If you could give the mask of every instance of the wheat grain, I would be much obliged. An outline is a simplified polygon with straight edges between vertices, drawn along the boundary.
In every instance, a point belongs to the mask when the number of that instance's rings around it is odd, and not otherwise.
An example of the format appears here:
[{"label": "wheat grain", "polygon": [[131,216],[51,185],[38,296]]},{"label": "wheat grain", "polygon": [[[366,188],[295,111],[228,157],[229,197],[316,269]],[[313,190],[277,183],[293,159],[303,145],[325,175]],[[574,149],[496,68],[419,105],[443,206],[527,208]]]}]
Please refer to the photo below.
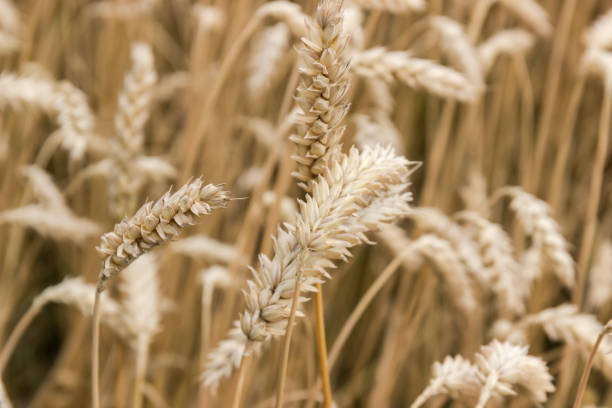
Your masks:
[{"label": "wheat grain", "polygon": [[600,243],[591,269],[590,274],[589,290],[586,299],[587,305],[592,309],[597,310],[605,305],[612,297],[612,273],[610,273],[612,265],[612,241],[606,239]]},{"label": "wheat grain", "polygon": [[481,347],[480,352],[476,354],[476,360],[480,373],[480,377],[484,384],[476,408],[483,408],[492,395],[500,396],[517,395],[513,388],[516,384],[528,390],[538,403],[544,403],[547,399],[546,394],[555,391],[551,376],[544,362],[539,358],[528,355],[526,346],[518,346],[510,343],[495,340],[488,345]]},{"label": "wheat grain", "polygon": [[323,172],[327,164],[339,154],[341,139],[345,129],[341,124],[349,106],[346,102],[346,96],[349,86],[349,81],[347,73],[348,63],[344,50],[348,40],[342,30],[343,18],[339,0],[324,0],[317,7],[316,23],[308,23],[308,36],[302,39],[302,46],[299,51],[303,61],[300,67],[302,78],[297,90],[296,101],[301,110],[298,119],[297,130],[290,138],[297,146],[297,153],[291,157],[299,164],[293,175],[304,190],[310,191],[308,184],[310,180]]},{"label": "wheat grain", "polygon": [[483,72],[486,73],[490,71],[494,64],[497,58],[503,55],[513,56],[525,55],[533,46],[535,42],[534,36],[528,32],[522,29],[508,29],[497,32],[479,45],[476,51]]},{"label": "wheat grain", "polygon": [[214,209],[224,207],[229,200],[228,194],[221,186],[212,184],[204,185],[201,179],[197,179],[184,185],[173,194],[167,193],[155,202],[146,202],[131,218],[125,219],[116,225],[113,231],[102,235],[100,246],[96,248],[104,257],[104,265],[99,277],[99,291],[104,290],[104,282],[119,272],[142,254],[147,252],[156,246],[176,238],[183,227],[196,223],[194,217],[208,214]]},{"label": "wheat grain", "polygon": [[[260,255],[260,269],[253,270],[254,280],[248,282],[249,290],[244,292],[246,308],[240,319],[241,332],[231,331],[228,338],[210,356],[210,361],[204,375],[206,384],[214,389],[223,377],[229,375],[240,361],[237,357],[244,349],[247,343],[265,343],[273,337],[282,336],[285,332],[295,286],[298,278],[302,276],[301,286],[303,293],[316,291],[314,285],[329,276],[326,270],[334,266],[333,260],[346,260],[350,255],[349,248],[367,241],[364,233],[407,212],[407,203],[411,196],[403,192],[408,184],[408,162],[403,158],[394,156],[392,149],[365,149],[361,154],[354,147],[347,155],[342,155],[340,161],[331,163],[322,176],[312,182],[312,195],[307,195],[304,201],[300,201],[300,211],[295,225],[286,224],[285,229],[280,228],[274,241],[274,257],[270,259],[264,255]],[[300,297],[297,302],[302,303],[308,299]]]},{"label": "wheat grain", "polygon": [[424,390],[411,405],[411,408],[418,408],[424,405],[427,400],[437,395],[448,395],[454,399],[468,403],[472,405],[478,400],[481,384],[478,378],[478,368],[460,356],[451,357],[447,356],[442,363],[438,362],[434,363],[432,369],[432,376],[428,385]]},{"label": "wheat grain", "polygon": [[560,281],[567,287],[573,287],[575,280],[575,270],[573,260],[567,249],[567,243],[559,231],[559,227],[555,220],[551,217],[548,205],[543,201],[517,187],[507,187],[500,190],[496,195],[509,195],[511,199],[510,207],[516,214],[521,225],[527,233],[533,237],[535,247],[539,248],[543,256],[550,264],[554,272]]}]

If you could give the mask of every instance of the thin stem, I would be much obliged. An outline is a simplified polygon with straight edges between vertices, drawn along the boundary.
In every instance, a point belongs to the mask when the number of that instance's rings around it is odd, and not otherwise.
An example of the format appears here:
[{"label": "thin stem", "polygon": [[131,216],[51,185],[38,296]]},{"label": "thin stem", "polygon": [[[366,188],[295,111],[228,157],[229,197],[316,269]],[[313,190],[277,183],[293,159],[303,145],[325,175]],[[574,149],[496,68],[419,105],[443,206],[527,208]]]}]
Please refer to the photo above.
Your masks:
[{"label": "thin stem", "polygon": [[101,288],[96,289],[93,311],[92,347],[91,353],[92,365],[91,383],[92,389],[92,408],[100,408],[99,378],[99,347],[100,325],[100,306]]},{"label": "thin stem", "polygon": [[333,345],[332,349],[330,353],[329,365],[332,369],[337,360],[342,349],[355,326],[375,297],[394,274],[404,259],[404,253],[397,255],[388,265],[372,284],[367,291],[362,297],[343,326]]},{"label": "thin stem", "polygon": [[248,343],[243,352],[241,359],[236,388],[234,393],[234,397],[232,403],[232,408],[240,408],[244,388],[245,374],[247,370],[248,356],[247,357]]},{"label": "thin stem", "polygon": [[331,408],[332,404],[332,395],[330,381],[328,362],[324,316],[323,298],[322,291],[322,286],[319,282],[316,286],[317,290],[314,301],[315,303],[316,331],[316,340],[318,355],[319,367],[323,393],[324,408]]},{"label": "thin stem", "polygon": [[604,337],[612,331],[612,326],[611,321],[605,326],[599,335],[594,345],[588,360],[583,371],[579,386],[573,406],[573,408],[578,408],[581,406],[583,397],[585,391],[592,366],[600,344]]},{"label": "thin stem", "polygon": [[136,367],[136,375],[133,393],[133,401],[132,408],[142,408],[142,401],[143,387],[145,380],[149,346],[149,336],[139,336],[138,343]]},{"label": "thin stem", "polygon": [[612,80],[606,79],[602,108],[600,117],[598,137],[595,157],[590,180],[589,194],[585,222],[585,227],[582,238],[578,261],[578,270],[577,283],[574,293],[574,303],[580,307],[582,301],[586,278],[587,266],[592,249],[594,240],[597,221],[597,210],[599,205],[608,146],[608,140],[610,132],[610,120],[612,105]]},{"label": "thin stem", "polygon": [[280,369],[279,370],[279,380],[277,390],[276,408],[281,408],[283,403],[284,391],[284,386],[285,386],[289,355],[291,338],[293,330],[300,293],[302,277],[301,259],[299,265],[299,270],[296,279],[296,284],[294,290],[291,308],[286,330],[283,347],[283,351]]},{"label": "thin stem", "polygon": [[20,339],[33,320],[38,314],[45,303],[38,303],[34,302],[29,308],[26,313],[22,316],[10,335],[0,354],[0,376],[1,376],[10,358]]}]

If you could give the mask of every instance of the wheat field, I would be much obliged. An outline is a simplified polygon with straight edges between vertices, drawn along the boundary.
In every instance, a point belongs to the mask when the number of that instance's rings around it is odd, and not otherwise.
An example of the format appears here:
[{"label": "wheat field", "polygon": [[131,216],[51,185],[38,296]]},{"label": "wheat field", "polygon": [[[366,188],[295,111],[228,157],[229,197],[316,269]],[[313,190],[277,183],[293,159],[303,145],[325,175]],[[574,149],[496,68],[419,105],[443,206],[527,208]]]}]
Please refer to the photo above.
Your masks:
[{"label": "wheat field", "polygon": [[333,407],[611,407],[612,395],[612,167],[609,162],[612,109],[612,0],[0,0],[0,408]]}]

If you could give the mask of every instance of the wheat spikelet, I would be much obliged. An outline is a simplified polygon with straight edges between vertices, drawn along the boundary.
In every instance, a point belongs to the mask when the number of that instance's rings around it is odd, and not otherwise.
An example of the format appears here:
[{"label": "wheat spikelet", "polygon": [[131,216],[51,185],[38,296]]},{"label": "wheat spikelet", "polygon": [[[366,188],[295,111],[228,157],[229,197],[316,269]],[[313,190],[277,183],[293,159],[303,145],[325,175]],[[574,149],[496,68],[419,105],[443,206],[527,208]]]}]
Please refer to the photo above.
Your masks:
[{"label": "wheat spikelet", "polygon": [[343,17],[341,11],[341,2],[334,0],[325,0],[318,4],[315,23],[308,24],[308,35],[301,40],[303,45],[299,51],[304,63],[300,67],[302,78],[297,90],[296,101],[301,110],[296,131],[290,138],[297,146],[297,152],[292,158],[299,164],[293,175],[304,190],[310,191],[308,184],[310,180],[323,172],[327,164],[339,154],[341,140],[345,127],[340,125],[349,107],[345,100],[349,85],[347,73],[348,64],[344,50],[348,39],[342,32]]},{"label": "wheat spikelet", "polygon": [[419,11],[424,11],[426,7],[424,0],[352,0],[352,1],[365,9],[380,10],[395,13],[403,13]]},{"label": "wheat spikelet", "polygon": [[474,212],[465,211],[457,214],[457,218],[468,222],[476,229],[476,238],[482,258],[483,266],[488,269],[492,291],[497,295],[503,314],[520,315],[525,312],[525,300],[529,293],[529,280],[522,275],[520,265],[514,257],[514,249],[510,239],[504,230],[498,225],[491,222]]},{"label": "wheat spikelet", "polygon": [[411,405],[411,408],[418,408],[424,405],[427,400],[437,395],[447,395],[457,400],[473,405],[477,400],[480,392],[481,384],[478,378],[478,368],[459,355],[454,357],[447,356],[442,362],[434,362],[432,369],[432,376],[428,385],[424,390]]},{"label": "wheat spikelet", "polygon": [[89,237],[99,233],[100,229],[97,224],[88,219],[77,217],[70,212],[59,211],[41,206],[32,204],[0,212],[0,224],[5,223],[15,224],[31,228],[35,230],[43,236],[47,236],[59,240],[66,240],[81,244]]},{"label": "wheat spikelet", "polygon": [[420,231],[433,233],[443,238],[451,244],[459,258],[461,263],[479,284],[486,288],[490,278],[487,271],[483,266],[477,246],[461,228],[460,226],[438,209],[431,207],[417,207],[410,210],[409,217],[413,219],[417,227]]},{"label": "wheat spikelet", "polygon": [[538,4],[536,0],[497,0],[501,4],[532,30],[537,34],[543,37],[547,37],[551,34],[553,29],[549,21],[547,12]]},{"label": "wheat spikelet", "polygon": [[104,257],[104,265],[99,278],[98,291],[104,290],[105,281],[119,272],[141,255],[149,251],[156,246],[176,238],[183,227],[196,223],[194,217],[208,214],[214,209],[224,207],[229,200],[228,194],[221,186],[212,184],[204,185],[201,179],[197,179],[184,185],[173,194],[167,193],[156,202],[147,202],[130,218],[125,219],[116,225],[113,231],[102,235],[100,245],[96,248]]},{"label": "wheat spikelet", "polygon": [[111,207],[117,219],[134,211],[139,191],[144,181],[141,173],[137,172],[133,165],[135,159],[143,155],[144,127],[149,115],[149,109],[157,77],[155,70],[152,50],[149,45],[142,43],[135,43],[131,49],[131,55],[132,67],[125,77],[123,90],[119,96],[117,112],[115,117],[116,137],[112,156],[113,166],[113,176],[110,180],[110,189],[112,197]]},{"label": "wheat spikelet", "polygon": [[522,29],[508,29],[497,32],[479,45],[476,51],[483,73],[489,72],[498,57],[504,55],[514,56],[519,55],[525,55],[533,46],[535,42],[534,36],[528,32]]},{"label": "wheat spikelet", "polygon": [[203,235],[198,234],[189,237],[180,239],[170,244],[168,249],[173,252],[179,254],[202,260],[211,263],[222,263],[229,264],[239,255],[234,247]]},{"label": "wheat spikelet", "polygon": [[570,287],[574,286],[575,276],[574,262],[567,249],[567,243],[559,231],[559,227],[555,220],[551,217],[548,205],[543,201],[517,187],[508,187],[500,190],[498,194],[509,195],[511,198],[510,206],[516,214],[521,225],[527,233],[533,237],[534,245],[539,248],[544,258],[549,262],[552,269],[558,278],[565,286]]},{"label": "wheat spikelet", "polygon": [[17,109],[22,109],[25,107],[34,106],[46,112],[52,113],[56,111],[60,97],[57,91],[56,84],[48,80],[36,76],[28,75],[18,75],[11,73],[4,72],[0,74],[0,107],[10,106]]},{"label": "wheat spikelet", "polygon": [[590,280],[588,294],[586,298],[587,304],[590,308],[596,310],[605,305],[612,297],[612,273],[610,273],[612,265],[612,241],[605,239],[599,246],[592,266],[590,272]]},{"label": "wheat spikelet", "polygon": [[34,165],[20,167],[20,173],[28,179],[31,186],[31,190],[35,197],[46,207],[59,212],[68,212],[70,211],[67,206],[64,197],[55,184],[49,174],[39,167]]},{"label": "wheat spikelet", "polygon": [[13,408],[13,406],[10,401],[7,394],[3,383],[1,379],[0,382],[0,407],[3,408]]},{"label": "wheat spikelet", "polygon": [[454,70],[424,59],[411,58],[407,52],[394,51],[390,53],[381,47],[376,47],[357,54],[353,57],[352,64],[353,70],[359,75],[366,77],[375,77],[384,79],[390,83],[396,78],[400,81],[415,89],[422,89],[444,98],[454,99],[464,102],[474,102],[480,93],[478,87],[471,83],[465,76]]},{"label": "wheat spikelet", "polygon": [[286,24],[280,22],[265,29],[255,38],[250,58],[247,64],[248,75],[246,85],[249,94],[253,101],[257,100],[269,90],[275,77],[282,58],[288,50],[289,45],[290,33]]},{"label": "wheat spikelet", "polygon": [[476,359],[479,370],[480,377],[484,384],[476,408],[483,408],[491,396],[501,396],[516,395],[514,385],[519,385],[528,390],[538,403],[544,403],[547,399],[546,394],[554,391],[553,379],[549,372],[545,363],[540,358],[527,355],[527,346],[519,346],[495,340],[488,345],[481,347],[480,352],[476,354]]},{"label": "wheat spikelet", "polygon": [[460,71],[464,73],[467,77],[476,87],[479,93],[484,89],[484,82],[483,75],[480,63],[473,45],[468,38],[461,24],[449,18],[442,16],[436,16],[431,18],[431,24],[441,37],[441,48],[454,66]]},{"label": "wheat spikelet", "polygon": [[583,41],[588,48],[596,48],[605,49],[612,45],[612,9],[610,9],[598,17],[586,30],[583,35]]},{"label": "wheat spikelet", "polygon": [[[407,213],[407,203],[412,197],[403,191],[408,187],[408,163],[404,158],[396,157],[390,149],[365,149],[361,154],[354,148],[337,162],[332,162],[322,175],[312,182],[312,195],[307,195],[304,201],[300,201],[300,211],[295,225],[286,224],[284,230],[280,228],[274,241],[274,257],[270,259],[264,255],[260,255],[260,268],[253,271],[254,280],[248,282],[249,289],[244,292],[246,308],[240,319],[241,332],[232,329],[228,338],[211,355],[204,375],[206,384],[214,389],[222,377],[229,375],[240,361],[237,357],[244,349],[247,343],[261,344],[285,333],[295,285],[300,275],[302,292],[311,292],[316,290],[314,286],[328,276],[327,269],[334,267],[334,260],[346,260],[350,255],[349,248],[367,241],[364,233]],[[299,304],[307,300],[299,297]]]}]

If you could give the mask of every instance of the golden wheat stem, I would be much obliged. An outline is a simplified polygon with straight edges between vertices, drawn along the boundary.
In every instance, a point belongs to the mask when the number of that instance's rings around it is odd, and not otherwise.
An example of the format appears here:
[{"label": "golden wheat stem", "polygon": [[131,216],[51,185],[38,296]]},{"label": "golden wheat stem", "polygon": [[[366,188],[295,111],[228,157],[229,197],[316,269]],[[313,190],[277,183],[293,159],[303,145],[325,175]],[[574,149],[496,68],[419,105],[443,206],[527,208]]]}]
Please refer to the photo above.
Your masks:
[{"label": "golden wheat stem", "polygon": [[248,350],[248,343],[244,350],[242,355],[238,373],[238,378],[234,395],[232,403],[232,408],[240,408],[242,399],[242,395],[244,390],[244,385],[247,368],[246,368],[248,361],[248,356],[246,355]]},{"label": "golden wheat stem", "polygon": [[36,302],[31,305],[26,313],[22,316],[10,335],[6,343],[3,347],[0,353],[0,376],[1,376],[14,350],[25,331],[33,320],[38,314],[44,304],[36,303]]},{"label": "golden wheat stem", "polygon": [[324,407],[327,408],[331,408],[332,402],[332,396],[329,372],[328,358],[327,354],[326,339],[324,316],[324,310],[322,288],[322,284],[318,283],[316,285],[317,291],[314,296],[316,332],[316,341],[320,374],[322,386]]},{"label": "golden wheat stem", "polygon": [[339,356],[341,351],[355,326],[375,297],[394,274],[405,258],[402,252],[393,259],[367,290],[351,313],[351,314],[344,324],[332,347],[330,354],[329,364],[332,369]]},{"label": "golden wheat stem", "polygon": [[142,336],[138,339],[137,351],[136,374],[132,398],[133,398],[132,408],[141,408],[142,406],[143,387],[145,383],[149,346],[149,342],[148,337]]},{"label": "golden wheat stem", "polygon": [[91,379],[92,393],[92,408],[100,408],[99,376],[99,347],[100,325],[100,320],[101,316],[100,309],[100,302],[101,290],[97,289],[95,295],[93,311],[92,345],[91,353],[92,367]]},{"label": "golden wheat stem", "polygon": [[282,408],[284,395],[284,390],[287,372],[291,339],[300,295],[302,278],[302,266],[305,255],[303,251],[298,264],[299,271],[296,277],[296,282],[294,290],[293,297],[284,340],[281,364],[279,370],[279,375],[277,391],[277,395],[275,407],[278,408]]},{"label": "golden wheat stem", "polygon": [[581,378],[575,401],[574,400],[573,408],[581,408],[582,401],[594,360],[597,354],[598,348],[604,337],[612,331],[612,326],[609,322],[602,330],[597,339],[594,345],[588,360],[584,368]]},{"label": "golden wheat stem", "polygon": [[578,260],[577,277],[577,284],[573,294],[575,304],[579,307],[581,306],[586,279],[588,261],[591,254],[595,236],[595,231],[597,223],[597,212],[600,200],[609,138],[612,103],[612,79],[607,77],[605,80],[605,87],[599,125],[599,130],[595,157],[590,180],[589,193],[585,223]]}]

